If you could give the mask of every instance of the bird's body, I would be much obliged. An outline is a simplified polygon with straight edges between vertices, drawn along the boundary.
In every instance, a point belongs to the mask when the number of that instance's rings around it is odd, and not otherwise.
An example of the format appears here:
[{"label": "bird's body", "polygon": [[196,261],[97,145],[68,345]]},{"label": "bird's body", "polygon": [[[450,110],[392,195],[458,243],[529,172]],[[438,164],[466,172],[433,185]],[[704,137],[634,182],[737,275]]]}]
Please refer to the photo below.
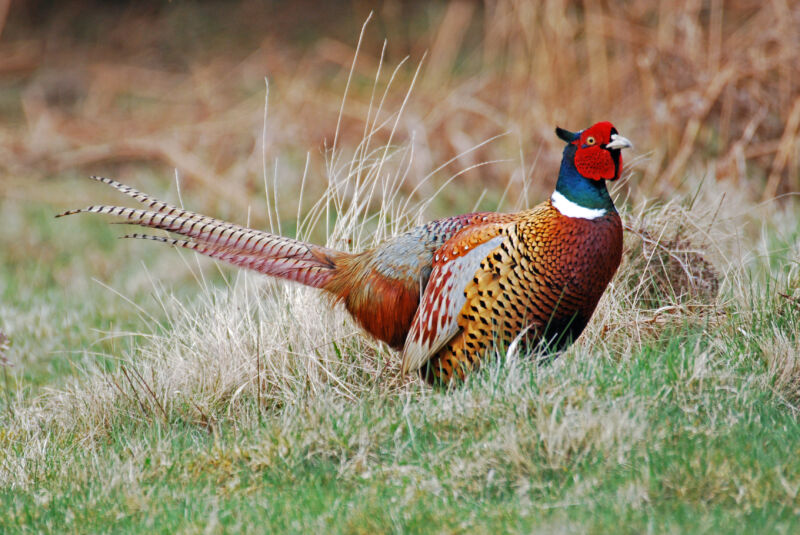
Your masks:
[{"label": "bird's body", "polygon": [[418,370],[429,382],[446,383],[476,368],[487,357],[517,341],[529,349],[559,350],[572,342],[583,330],[620,262],[622,246],[622,225],[603,181],[618,178],[621,168],[620,148],[631,145],[608,123],[600,123],[576,135],[559,129],[559,136],[568,141],[557,186],[552,198],[530,210],[514,214],[484,213],[465,214],[429,222],[364,252],[352,254],[246,228],[176,208],[107,178],[97,178],[149,206],[145,210],[102,205],[69,212],[96,212],[119,216],[128,222],[180,234],[183,239],[136,235],[188,248],[218,259],[323,290],[341,303],[370,335],[403,352],[403,372]]},{"label": "bird's body", "polygon": [[603,292],[619,265],[622,247],[622,228],[619,216],[614,212],[593,220],[566,217],[548,200],[533,209],[515,214],[512,221],[492,223],[478,233],[471,229],[451,239],[443,248],[448,257],[434,263],[434,271],[448,273],[447,263],[453,262],[449,255],[474,256],[466,265],[467,282],[450,286],[450,281],[460,279],[457,274],[435,278],[429,284],[420,310],[404,348],[407,369],[419,368],[427,379],[448,381],[454,374],[463,379],[466,372],[478,367],[485,354],[508,348],[516,338],[529,350],[540,348],[549,352],[565,347],[578,337],[588,322]]}]

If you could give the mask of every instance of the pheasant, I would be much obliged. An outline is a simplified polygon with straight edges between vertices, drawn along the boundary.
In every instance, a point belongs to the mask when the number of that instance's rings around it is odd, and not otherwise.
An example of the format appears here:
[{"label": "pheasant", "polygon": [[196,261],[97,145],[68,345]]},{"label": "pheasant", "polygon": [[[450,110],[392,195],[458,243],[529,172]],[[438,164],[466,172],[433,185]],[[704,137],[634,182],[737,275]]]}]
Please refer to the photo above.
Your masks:
[{"label": "pheasant", "polygon": [[344,306],[366,332],[402,353],[402,373],[416,371],[427,381],[436,385],[462,380],[485,361],[515,342],[527,351],[543,351],[554,355],[576,339],[587,324],[601,296],[620,264],[622,247],[622,225],[604,181],[618,179],[622,169],[621,149],[632,146],[609,122],[601,122],[577,133],[556,127],[556,135],[566,142],[556,187],[550,198],[532,209],[512,214],[484,212],[460,215],[429,222],[363,252],[353,254],[247,228],[178,208],[108,178],[92,177],[147,205],[142,209],[102,205],[64,212],[55,217],[85,212],[115,215],[123,222],[167,231],[181,236],[176,238],[133,233],[125,237],[149,239],[181,247],[239,266],[320,289]]}]

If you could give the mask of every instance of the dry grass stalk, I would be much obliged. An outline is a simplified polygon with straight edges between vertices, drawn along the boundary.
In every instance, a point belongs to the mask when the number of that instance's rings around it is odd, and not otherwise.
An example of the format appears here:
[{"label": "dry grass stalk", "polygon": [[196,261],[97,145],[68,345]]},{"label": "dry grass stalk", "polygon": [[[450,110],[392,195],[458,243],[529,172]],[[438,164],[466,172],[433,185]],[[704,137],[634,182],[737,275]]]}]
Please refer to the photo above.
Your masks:
[{"label": "dry grass stalk", "polygon": [[11,364],[5,354],[10,345],[10,341],[3,331],[0,331],[0,367],[3,370],[4,386],[6,402],[6,407],[9,413],[13,416],[13,407],[11,397],[10,384],[8,374],[8,368]]}]

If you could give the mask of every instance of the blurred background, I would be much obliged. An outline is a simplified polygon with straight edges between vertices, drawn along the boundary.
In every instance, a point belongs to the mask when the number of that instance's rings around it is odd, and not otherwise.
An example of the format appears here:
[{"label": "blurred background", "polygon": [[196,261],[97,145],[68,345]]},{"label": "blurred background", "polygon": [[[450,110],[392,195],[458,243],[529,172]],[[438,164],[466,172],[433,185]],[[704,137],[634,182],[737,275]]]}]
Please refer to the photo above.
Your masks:
[{"label": "blurred background", "polygon": [[[451,175],[479,161],[504,160],[464,175],[464,186],[502,188],[524,160],[531,184],[540,194],[549,190],[561,143],[552,134],[554,124],[577,130],[599,120],[612,120],[644,157],[637,167],[637,186],[652,195],[672,194],[681,187],[686,169],[698,163],[715,178],[758,199],[800,189],[797,134],[800,121],[800,5],[790,2],[691,0],[601,2],[488,0],[484,1],[191,1],[31,1],[5,3],[0,24],[0,166],[4,196],[31,186],[46,199],[49,183],[73,174],[109,173],[123,180],[138,180],[142,168],[170,181],[176,168],[199,207],[221,203],[236,211],[250,205],[263,181],[262,140],[265,76],[270,79],[270,105],[264,151],[272,164],[277,156],[285,178],[297,175],[310,152],[311,178],[320,176],[324,150],[332,145],[342,99],[362,23],[369,17],[343,114],[339,144],[354,147],[361,139],[373,90],[383,91],[393,70],[399,66],[384,109],[397,111],[418,66],[423,65],[392,142],[415,144],[414,171],[419,177],[496,134],[504,136],[452,162],[442,173]],[[374,84],[383,52],[381,79]]]},{"label": "blurred background", "polygon": [[[404,194],[423,199],[449,178],[459,174],[430,206],[428,218],[479,208],[491,210],[540,201],[552,190],[563,143],[552,134],[556,124],[576,131],[600,120],[611,120],[637,147],[628,157],[629,180],[620,199],[666,199],[692,194],[703,181],[754,203],[800,190],[800,4],[786,1],[640,0],[605,2],[561,0],[409,1],[176,1],[0,0],[0,318],[11,338],[53,340],[24,354],[32,362],[48,352],[86,346],[85,321],[101,330],[138,325],[134,312],[124,312],[90,281],[95,277],[133,298],[152,289],[153,281],[137,262],[142,256],[160,280],[191,279],[172,250],[114,240],[121,232],[92,217],[53,221],[53,213],[93,203],[125,201],[84,176],[101,173],[175,202],[176,173],[187,208],[262,228],[267,225],[267,197],[278,194],[282,232],[292,235],[297,213],[307,210],[324,190],[332,168],[356,154],[369,124],[374,148],[386,143],[407,148]],[[44,382],[49,372],[30,377]],[[60,366],[43,356],[46,367]]]}]

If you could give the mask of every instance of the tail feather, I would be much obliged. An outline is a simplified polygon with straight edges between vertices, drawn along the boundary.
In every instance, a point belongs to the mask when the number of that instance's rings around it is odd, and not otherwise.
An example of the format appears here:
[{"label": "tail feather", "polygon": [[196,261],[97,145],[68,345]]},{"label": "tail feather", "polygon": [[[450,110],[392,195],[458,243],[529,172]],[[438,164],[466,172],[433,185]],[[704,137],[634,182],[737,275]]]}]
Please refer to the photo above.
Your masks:
[{"label": "tail feather", "polygon": [[159,200],[113,180],[100,177],[91,177],[109,185],[139,201],[148,205],[148,209],[138,209],[118,206],[95,205],[82,209],[67,211],[55,217],[59,217],[81,213],[95,213],[112,215],[121,218],[123,223],[168,231],[184,237],[184,239],[163,237],[141,234],[131,234],[123,237],[130,238],[149,239],[193,250],[197,252],[229,263],[315,287],[323,287],[335,275],[337,268],[336,260],[347,254],[341,252],[237,225],[185,210]]},{"label": "tail feather", "polygon": [[316,263],[300,258],[278,257],[270,257],[263,254],[250,254],[233,248],[212,246],[198,241],[135,233],[121,236],[126,239],[139,239],[150,240],[188,249],[231,264],[250,269],[276,277],[282,278],[317,288],[323,288],[335,273],[336,265],[331,262]]},{"label": "tail feather", "polygon": [[90,179],[106,184],[129,196],[142,203],[147,204],[149,209],[158,212],[171,211],[177,208],[174,206],[154,198],[149,195],[117,181],[109,178],[97,176],[91,176]]},{"label": "tail feather", "polygon": [[[192,212],[175,206],[155,198],[136,189],[109,178],[97,176],[91,176],[90,179],[106,184],[129,196],[142,203],[147,205],[148,211],[158,214],[183,218],[187,221],[195,221],[199,223],[214,223],[220,228],[230,229],[234,230],[244,228],[237,225]],[[103,213],[111,213],[111,215],[123,215],[100,210],[104,208],[110,209],[115,207],[91,206],[84,209],[70,210],[55,216],[60,217],[86,212]],[[116,207],[120,210],[127,210],[122,207]]]}]

